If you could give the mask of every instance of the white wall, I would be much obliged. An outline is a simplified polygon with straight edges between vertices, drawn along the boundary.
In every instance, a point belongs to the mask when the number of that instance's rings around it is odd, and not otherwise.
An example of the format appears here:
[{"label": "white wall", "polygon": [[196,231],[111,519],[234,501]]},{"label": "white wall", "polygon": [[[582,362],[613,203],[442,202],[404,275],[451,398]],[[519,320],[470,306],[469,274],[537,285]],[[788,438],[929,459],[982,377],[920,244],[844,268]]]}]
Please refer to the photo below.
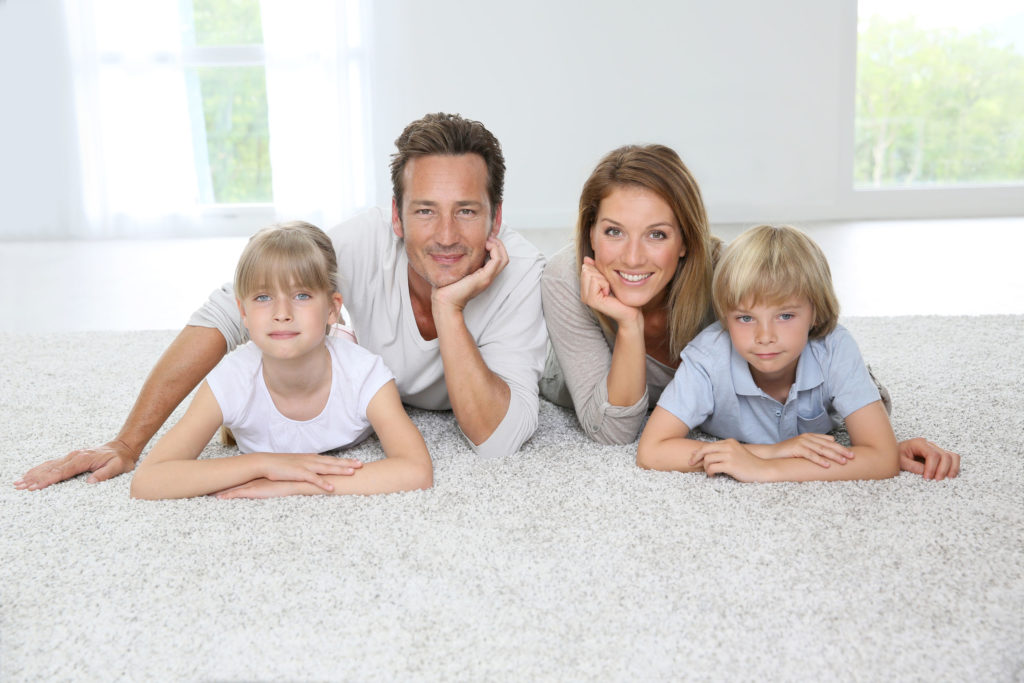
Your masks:
[{"label": "white wall", "polygon": [[[725,0],[717,3],[704,0],[520,0],[500,3],[468,0],[378,0],[374,4],[374,144],[378,158],[387,158],[403,125],[429,111],[455,111],[484,122],[502,141],[508,165],[505,218],[517,227],[552,227],[572,224],[579,189],[593,165],[607,151],[624,143],[657,142],[675,147],[700,182],[713,222],[785,221],[849,218],[1024,214],[1024,190],[852,192],[852,151],[856,34],[856,0]],[[378,173],[377,196],[386,199],[391,194],[386,173]]]},{"label": "white wall", "polygon": [[[1024,191],[1021,187],[974,191],[892,191],[855,193],[850,189],[856,0],[720,0],[506,0],[366,0],[372,8],[372,149],[377,163],[375,183],[378,204],[391,200],[387,164],[395,138],[408,122],[430,111],[454,111],[482,121],[501,139],[508,163],[505,218],[516,227],[559,227],[571,225],[580,186],[601,154],[624,143],[661,142],[677,149],[701,183],[713,222],[791,221],[850,218],[1024,214]],[[49,237],[65,231],[78,211],[74,196],[77,172],[71,90],[59,0],[0,0],[0,208],[0,236]]]},{"label": "white wall", "polygon": [[75,203],[73,187],[78,173],[72,112],[72,91],[60,3],[55,0],[0,0],[0,157],[0,236],[56,237],[64,233]]}]

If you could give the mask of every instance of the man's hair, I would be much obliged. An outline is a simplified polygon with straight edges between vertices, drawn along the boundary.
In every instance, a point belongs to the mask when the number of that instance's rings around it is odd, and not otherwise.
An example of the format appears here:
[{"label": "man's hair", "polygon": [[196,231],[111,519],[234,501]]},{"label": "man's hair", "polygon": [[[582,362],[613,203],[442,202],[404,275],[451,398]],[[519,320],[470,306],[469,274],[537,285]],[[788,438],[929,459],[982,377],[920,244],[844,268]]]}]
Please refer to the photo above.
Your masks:
[{"label": "man's hair", "polygon": [[811,339],[824,337],[835,329],[839,314],[839,304],[834,291],[829,265],[820,247],[807,235],[791,226],[762,225],[747,230],[732,242],[725,250],[715,272],[713,282],[713,303],[718,320],[725,326],[728,313],[742,306],[756,304],[780,304],[793,297],[805,297],[814,309],[814,320],[809,333]]},{"label": "man's hair", "polygon": [[337,264],[336,255],[330,238],[318,227],[302,221],[293,221],[273,225],[262,229],[252,236],[243,251],[235,271],[234,288],[236,297],[242,300],[264,288],[278,288],[285,290],[294,285],[314,291],[324,291],[332,294],[337,291]]},{"label": "man's hair", "polygon": [[[677,153],[666,145],[628,145],[615,149],[602,158],[585,183],[581,192],[576,232],[577,268],[581,270],[584,257],[594,257],[591,238],[601,201],[619,187],[638,187],[653,192],[668,204],[680,229],[685,251],[669,284],[667,297],[669,344],[671,356],[676,358],[688,342],[713,319],[710,301],[711,278],[715,259],[720,248],[720,240],[710,235],[707,216],[698,184]],[[604,330],[609,332],[612,328],[609,319],[594,311]]]},{"label": "man's hair", "polygon": [[505,170],[505,163],[500,144],[493,134],[477,121],[466,119],[457,114],[433,113],[409,124],[395,141],[397,151],[391,157],[391,174],[394,198],[401,213],[404,190],[404,170],[409,161],[422,156],[439,155],[455,156],[469,154],[477,154],[482,158],[487,169],[487,191],[490,203],[491,218],[493,219],[503,198],[503,186]]}]

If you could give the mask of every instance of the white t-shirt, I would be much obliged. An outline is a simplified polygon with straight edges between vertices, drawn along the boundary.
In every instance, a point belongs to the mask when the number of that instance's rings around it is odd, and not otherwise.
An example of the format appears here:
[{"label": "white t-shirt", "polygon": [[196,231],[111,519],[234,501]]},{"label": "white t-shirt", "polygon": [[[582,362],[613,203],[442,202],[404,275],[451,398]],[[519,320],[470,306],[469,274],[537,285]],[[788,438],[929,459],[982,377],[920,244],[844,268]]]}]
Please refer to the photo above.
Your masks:
[{"label": "white t-shirt", "polygon": [[331,356],[331,390],[324,409],[314,418],[305,421],[293,420],[281,414],[274,404],[263,376],[262,351],[251,341],[225,357],[208,375],[207,381],[221,409],[225,426],[231,429],[241,452],[298,453],[320,453],[356,445],[373,431],[365,412],[371,399],[393,376],[380,357],[347,340],[329,337],[324,339]]},{"label": "white t-shirt", "polygon": [[[338,259],[339,289],[360,345],[381,356],[394,373],[399,392],[405,404],[429,410],[449,410],[450,405],[438,340],[424,340],[418,330],[411,306],[408,283],[408,261],[403,242],[392,232],[390,215],[375,207],[329,230]],[[465,322],[488,368],[506,382],[510,389],[510,403],[506,416],[488,439],[477,446],[466,440],[472,449],[485,458],[513,454],[537,427],[539,407],[538,384],[544,365],[548,332],[542,314],[540,279],[544,265],[543,255],[523,237],[504,226],[499,233],[509,256],[509,262],[487,289],[469,301],[463,312]],[[207,303],[193,315],[188,324],[220,329],[230,350],[248,338],[241,322],[230,283],[213,292]]]}]

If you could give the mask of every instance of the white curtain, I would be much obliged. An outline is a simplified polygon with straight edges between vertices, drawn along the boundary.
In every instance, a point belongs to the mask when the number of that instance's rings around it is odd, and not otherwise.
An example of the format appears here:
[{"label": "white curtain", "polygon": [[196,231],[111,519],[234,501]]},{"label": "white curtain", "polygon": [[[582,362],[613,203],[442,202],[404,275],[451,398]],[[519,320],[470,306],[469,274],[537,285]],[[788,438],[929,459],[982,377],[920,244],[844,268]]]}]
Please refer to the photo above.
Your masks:
[{"label": "white curtain", "polygon": [[66,9],[76,106],[80,163],[81,211],[73,232],[80,236],[99,237],[166,232],[177,223],[194,221],[197,204],[197,185],[184,75],[181,63],[181,31],[176,0],[138,2],[134,0],[66,0]]},{"label": "white curtain", "polygon": [[275,211],[279,219],[305,219],[326,229],[368,204],[368,179],[373,178],[373,161],[367,153],[370,134],[367,111],[366,53],[363,35],[368,35],[365,10],[357,0],[261,0],[266,72],[271,160]]},{"label": "white curtain", "polygon": [[[182,20],[178,0],[65,0],[78,129],[81,210],[72,234],[88,237],[131,236],[204,233],[204,223],[223,233],[225,208],[201,203],[199,188],[209,178],[197,177],[194,139],[203,139],[202,116],[190,111],[182,49]],[[363,141],[368,139],[365,47],[362,41],[368,19],[360,10],[360,0],[261,0],[266,69],[273,203],[265,213],[282,219],[305,218],[326,228],[366,205],[373,169]],[[244,233],[260,226],[240,220]]]}]

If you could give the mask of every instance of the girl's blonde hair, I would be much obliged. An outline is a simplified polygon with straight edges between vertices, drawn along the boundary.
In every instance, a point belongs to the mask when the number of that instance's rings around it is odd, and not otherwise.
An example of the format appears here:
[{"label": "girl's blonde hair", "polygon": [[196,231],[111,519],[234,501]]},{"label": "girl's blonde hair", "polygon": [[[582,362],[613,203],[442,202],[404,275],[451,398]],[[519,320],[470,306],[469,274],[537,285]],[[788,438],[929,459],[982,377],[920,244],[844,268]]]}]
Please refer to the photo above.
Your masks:
[{"label": "girl's blonde hair", "polygon": [[272,288],[288,289],[294,285],[316,291],[324,291],[332,294],[337,291],[337,259],[331,240],[322,230],[312,224],[301,221],[292,221],[276,224],[262,229],[251,237],[240,258],[235,272],[234,289],[236,297],[242,300],[261,289]]},{"label": "girl's blonde hair", "polygon": [[714,310],[720,322],[725,326],[728,313],[742,306],[760,303],[777,304],[793,297],[805,297],[813,307],[814,321],[809,333],[811,339],[824,337],[834,329],[838,321],[839,305],[833,287],[830,270],[826,257],[818,245],[804,233],[791,226],[760,225],[744,232],[725,249],[714,274],[712,289]]},{"label": "girl's blonde hair", "polygon": [[[653,144],[643,146],[629,145],[618,148],[603,157],[585,183],[581,192],[576,233],[577,268],[581,270],[584,257],[594,257],[591,234],[602,200],[618,187],[639,187],[653,192],[669,205],[680,228],[685,251],[668,286],[669,291],[667,299],[669,346],[671,356],[676,358],[689,341],[714,318],[710,302],[710,292],[714,261],[722,243],[710,234],[706,212],[697,182],[676,152],[668,146]],[[606,316],[593,311],[603,329],[610,335],[613,329],[612,323]]]}]

